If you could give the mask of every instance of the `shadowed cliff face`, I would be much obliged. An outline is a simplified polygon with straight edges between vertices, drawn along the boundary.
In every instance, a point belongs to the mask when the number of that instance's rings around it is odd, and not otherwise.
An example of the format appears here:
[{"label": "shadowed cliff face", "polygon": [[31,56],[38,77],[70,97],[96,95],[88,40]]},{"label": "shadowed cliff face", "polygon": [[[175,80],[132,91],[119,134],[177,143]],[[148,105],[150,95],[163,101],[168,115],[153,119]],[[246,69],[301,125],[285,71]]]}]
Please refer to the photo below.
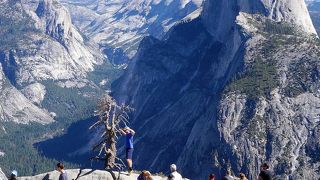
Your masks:
[{"label": "shadowed cliff face", "polygon": [[[193,179],[205,178],[212,170],[219,178],[229,166],[235,173],[244,172],[253,180],[259,172],[259,165],[264,161],[270,162],[279,178],[287,178],[316,177],[317,162],[311,164],[298,160],[311,157],[304,153],[306,148],[303,140],[313,137],[304,131],[306,125],[312,129],[319,122],[315,120],[304,126],[297,125],[296,119],[300,116],[313,116],[314,110],[306,111],[302,108],[294,114],[285,114],[297,107],[304,107],[303,104],[308,104],[306,108],[313,109],[318,106],[309,100],[312,96],[319,97],[315,90],[319,83],[317,74],[318,68],[314,69],[314,73],[305,75],[310,80],[293,92],[291,88],[299,83],[295,74],[311,67],[296,65],[299,60],[303,62],[311,60],[318,67],[315,51],[309,51],[298,57],[294,56],[304,52],[306,45],[317,49],[317,41],[309,37],[314,31],[313,25],[307,23],[310,19],[308,13],[297,12],[297,4],[283,1],[231,1],[208,0],[205,4],[202,16],[190,22],[179,24],[169,31],[165,39],[159,40],[150,37],[143,39],[136,56],[124,74],[113,86],[113,93],[118,100],[132,105],[136,110],[133,115],[132,126],[137,130],[135,155],[137,167],[166,172],[169,164],[176,163],[184,175]],[[307,45],[293,43],[298,35]],[[300,8],[306,7],[303,1],[297,1]],[[314,154],[315,147],[310,146],[310,152]],[[280,99],[296,102],[287,104]],[[303,138],[297,139],[298,131]],[[290,45],[294,47],[291,51],[287,50]],[[282,132],[291,132],[284,137]],[[306,21],[302,22],[300,17],[304,17]],[[267,40],[273,36],[272,42]]]},{"label": "shadowed cliff face", "polygon": [[[200,18],[194,21],[176,26],[170,33],[169,38],[163,41],[156,40],[150,37],[143,39],[135,60],[126,73],[116,84],[115,96],[133,105],[136,110],[132,123],[137,132],[136,145],[136,160],[138,168],[150,168],[156,171],[167,172],[169,163],[177,163],[186,177],[194,177],[207,175],[213,168],[213,163],[211,155],[216,149],[220,148],[219,135],[216,125],[216,114],[221,91],[232,74],[242,66],[243,48],[233,47],[229,41],[223,43],[216,40],[205,28]],[[229,39],[241,38],[235,31],[235,35],[231,35]]]}]

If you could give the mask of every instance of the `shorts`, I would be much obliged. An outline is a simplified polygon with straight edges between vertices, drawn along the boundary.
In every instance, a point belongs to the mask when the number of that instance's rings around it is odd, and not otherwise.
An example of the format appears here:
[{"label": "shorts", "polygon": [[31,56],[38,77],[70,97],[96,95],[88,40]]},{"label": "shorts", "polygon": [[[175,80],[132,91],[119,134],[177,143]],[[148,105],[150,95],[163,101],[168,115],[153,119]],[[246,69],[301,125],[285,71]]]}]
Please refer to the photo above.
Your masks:
[{"label": "shorts", "polygon": [[133,153],[133,148],[127,148],[126,151],[126,159],[132,159]]}]

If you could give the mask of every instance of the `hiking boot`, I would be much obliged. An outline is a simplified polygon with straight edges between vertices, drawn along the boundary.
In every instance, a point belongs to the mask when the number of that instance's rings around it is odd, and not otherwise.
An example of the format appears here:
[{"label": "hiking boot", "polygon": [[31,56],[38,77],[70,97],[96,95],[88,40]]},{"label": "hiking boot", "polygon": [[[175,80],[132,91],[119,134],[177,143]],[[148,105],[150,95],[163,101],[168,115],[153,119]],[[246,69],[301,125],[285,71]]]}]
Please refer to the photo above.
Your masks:
[{"label": "hiking boot", "polygon": [[128,175],[130,176],[132,173],[133,170],[130,166],[128,169]]}]

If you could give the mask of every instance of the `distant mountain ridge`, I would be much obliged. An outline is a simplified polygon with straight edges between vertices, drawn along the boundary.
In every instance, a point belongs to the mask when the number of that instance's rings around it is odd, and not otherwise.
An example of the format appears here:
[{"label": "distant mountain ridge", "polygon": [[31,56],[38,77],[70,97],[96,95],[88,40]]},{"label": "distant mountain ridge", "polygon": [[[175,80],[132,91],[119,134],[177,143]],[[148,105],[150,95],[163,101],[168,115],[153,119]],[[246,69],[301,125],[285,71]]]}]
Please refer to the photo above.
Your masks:
[{"label": "distant mountain ridge", "polygon": [[134,55],[141,39],[146,35],[151,35],[160,38],[177,22],[190,14],[200,8],[203,0],[169,0],[165,1],[153,0],[114,0],[110,1],[102,0],[90,0],[86,1],[70,0],[63,0],[62,2],[69,8],[72,13],[73,21],[86,36],[92,41],[101,45],[103,49],[107,48],[117,49],[130,57]]}]

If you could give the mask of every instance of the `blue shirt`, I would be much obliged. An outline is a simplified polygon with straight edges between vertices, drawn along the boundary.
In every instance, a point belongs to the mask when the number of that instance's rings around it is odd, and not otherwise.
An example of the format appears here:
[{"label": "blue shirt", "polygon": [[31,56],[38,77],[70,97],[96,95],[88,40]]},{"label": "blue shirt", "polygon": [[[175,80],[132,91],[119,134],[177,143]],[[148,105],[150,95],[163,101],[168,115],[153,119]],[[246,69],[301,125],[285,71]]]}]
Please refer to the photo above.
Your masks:
[{"label": "blue shirt", "polygon": [[133,148],[133,135],[131,133],[127,133],[126,136],[126,148],[134,149]]}]

